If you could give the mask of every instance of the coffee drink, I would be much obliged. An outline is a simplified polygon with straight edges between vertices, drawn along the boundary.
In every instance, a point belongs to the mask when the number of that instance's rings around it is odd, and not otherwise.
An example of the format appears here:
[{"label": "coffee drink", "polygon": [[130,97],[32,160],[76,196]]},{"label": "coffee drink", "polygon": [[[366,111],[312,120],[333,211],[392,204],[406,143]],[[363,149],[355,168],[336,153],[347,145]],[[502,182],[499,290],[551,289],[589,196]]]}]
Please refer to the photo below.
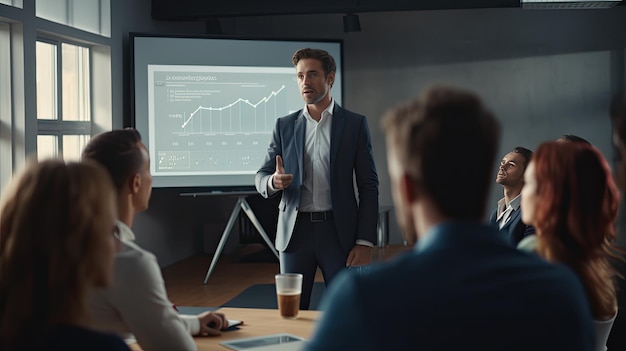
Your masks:
[{"label": "coffee drink", "polygon": [[280,313],[283,318],[293,319],[297,317],[299,310],[301,291],[283,291],[277,294],[278,301],[278,305]]}]

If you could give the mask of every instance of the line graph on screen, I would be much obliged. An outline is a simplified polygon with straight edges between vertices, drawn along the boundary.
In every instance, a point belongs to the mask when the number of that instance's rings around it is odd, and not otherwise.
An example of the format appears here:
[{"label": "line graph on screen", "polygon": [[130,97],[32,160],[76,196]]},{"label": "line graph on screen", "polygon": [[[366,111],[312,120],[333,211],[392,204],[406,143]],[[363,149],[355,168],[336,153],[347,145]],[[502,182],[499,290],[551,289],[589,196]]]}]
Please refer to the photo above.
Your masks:
[{"label": "line graph on screen", "polygon": [[255,67],[150,65],[149,69],[149,117],[151,129],[151,145],[156,161],[153,167],[155,173],[175,174],[179,172],[202,174],[251,174],[255,173],[264,156],[264,149],[258,146],[268,143],[277,118],[301,109],[303,102],[298,92],[293,67]]}]

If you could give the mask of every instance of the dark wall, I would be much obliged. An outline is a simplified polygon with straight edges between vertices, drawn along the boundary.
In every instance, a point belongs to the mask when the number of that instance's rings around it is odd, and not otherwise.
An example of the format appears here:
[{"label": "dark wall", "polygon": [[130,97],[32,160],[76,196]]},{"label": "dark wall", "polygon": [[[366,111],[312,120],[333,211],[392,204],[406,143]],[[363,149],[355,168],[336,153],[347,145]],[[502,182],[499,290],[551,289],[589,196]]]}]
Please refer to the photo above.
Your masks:
[{"label": "dark wall", "polygon": [[[620,7],[609,10],[552,11],[523,11],[519,9],[497,9],[373,13],[359,14],[362,32],[343,33],[342,14],[247,17],[230,18],[219,21],[222,33],[248,37],[321,39],[344,39],[344,106],[368,116],[375,159],[379,173],[381,205],[391,205],[384,138],[378,126],[380,116],[390,107],[414,96],[433,83],[449,83],[473,89],[481,95],[503,122],[503,138],[500,155],[518,145],[534,148],[542,141],[568,133],[581,135],[599,147],[608,158],[612,157],[608,108],[611,95],[624,86],[624,49],[626,45],[626,9]],[[193,200],[178,196],[175,190],[155,189],[150,209],[139,217],[135,226],[140,244],[156,253],[163,266],[203,251],[202,243],[206,228],[212,228],[218,237],[232,208],[233,199]],[[204,23],[159,22],[150,20],[140,3],[149,4],[149,0],[141,0],[128,8],[119,0],[114,8],[114,35],[126,40],[128,31],[199,33],[205,30]],[[114,109],[121,113],[130,93],[121,81],[122,61],[128,58],[127,52],[118,57],[114,52],[114,80]],[[400,232],[392,219],[391,243],[401,243]],[[490,201],[494,206],[502,191],[494,184]],[[122,119],[115,116],[114,127],[122,126]],[[116,51],[128,50],[121,42]],[[459,158],[466,151],[459,147]],[[138,20],[134,12],[142,14]]]},{"label": "dark wall", "polygon": [[[198,209],[190,202],[182,201],[175,190],[154,190],[150,205],[150,209],[136,217],[133,227],[139,245],[155,253],[161,265],[167,265],[189,256],[202,247],[201,232],[200,226],[202,221],[196,213]],[[111,43],[113,128],[129,127],[131,118],[130,109],[131,94],[129,76],[130,69],[129,44],[129,32],[180,33],[201,33],[204,29],[204,23],[184,22],[171,22],[155,21],[150,17],[151,0],[135,0],[131,1],[111,0]],[[215,206],[207,204],[209,208]]]},{"label": "dark wall", "polygon": [[[612,158],[608,112],[611,96],[624,88],[624,49],[626,45],[626,9],[622,7],[609,10],[553,11],[524,11],[520,9],[496,9],[371,13],[359,14],[362,32],[343,33],[342,14],[253,17],[221,20],[221,28],[226,33],[247,36],[286,38],[342,38],[344,42],[344,105],[348,108],[367,115],[372,135],[373,148],[381,182],[380,201],[382,205],[391,204],[384,138],[378,126],[380,117],[390,107],[413,97],[431,84],[442,83],[458,85],[478,92],[501,120],[503,136],[500,151],[501,156],[518,144],[533,149],[541,142],[568,133],[584,136],[602,150],[608,159]],[[494,205],[502,195],[502,190],[494,183],[490,202]],[[391,243],[401,243],[399,231],[392,220]],[[459,157],[464,151],[460,145]],[[494,163],[494,180],[497,167]]]},{"label": "dark wall", "polygon": [[[448,83],[472,89],[480,94],[501,120],[503,136],[500,155],[518,145],[534,148],[541,142],[568,133],[580,135],[595,144],[608,159],[613,159],[608,108],[611,96],[624,90],[624,49],[626,45],[626,8],[622,6],[609,10],[547,11],[523,11],[515,8],[500,9],[368,13],[359,14],[362,32],[342,33],[342,14],[245,17],[221,19],[219,28],[223,33],[248,37],[317,39],[340,38],[344,40],[344,106],[368,116],[375,159],[379,172],[381,205],[391,205],[384,138],[378,127],[380,117],[389,107],[413,97],[433,83]],[[138,216],[134,227],[140,245],[154,252],[163,266],[203,251],[206,234],[212,240],[218,238],[236,199],[229,197],[188,198],[173,189],[154,189],[149,211]],[[128,113],[129,90],[122,77],[128,76],[127,36],[129,31],[200,34],[206,29],[204,23],[160,22],[149,19],[149,0],[128,2],[113,0],[113,19],[114,127],[121,127]],[[391,243],[401,243],[400,232],[392,219],[391,224]],[[490,200],[494,206],[502,191],[494,183]],[[622,335],[623,322],[617,321],[613,334]],[[459,157],[470,151],[459,145]],[[458,183],[450,186],[463,186],[461,169]],[[623,349],[618,344],[610,344],[609,349]]]},{"label": "dark wall", "polygon": [[[231,18],[220,21],[220,30],[226,34],[268,38],[340,38],[344,40],[345,106],[368,116],[375,159],[379,172],[381,205],[391,205],[384,138],[378,127],[380,116],[390,107],[414,96],[433,83],[449,83],[473,89],[481,95],[502,121],[503,135],[500,155],[517,145],[534,148],[542,141],[570,133],[585,137],[598,147],[608,159],[612,159],[608,110],[611,95],[624,90],[624,49],[626,45],[626,10],[623,6],[609,10],[553,11],[524,11],[517,9],[499,9],[369,13],[360,14],[362,32],[342,33],[342,14]],[[185,197],[177,189],[154,189],[149,210],[137,216],[134,227],[139,245],[155,253],[161,265],[165,266],[215,247],[235,203],[235,197]],[[150,0],[123,1],[112,0],[113,128],[129,125],[130,117],[128,32],[177,33],[202,34],[207,28],[204,22],[171,22],[155,21],[150,18]],[[256,198],[252,201],[268,231],[272,231],[270,216],[275,216],[275,203]],[[617,320],[608,349],[624,349],[618,336],[623,335],[624,321]],[[400,231],[391,220],[391,243],[401,243]],[[490,201],[494,205],[501,194],[501,190],[494,184]],[[459,145],[459,157],[470,151]],[[458,183],[450,186],[463,186],[461,169]],[[236,232],[230,239],[238,240]]]}]

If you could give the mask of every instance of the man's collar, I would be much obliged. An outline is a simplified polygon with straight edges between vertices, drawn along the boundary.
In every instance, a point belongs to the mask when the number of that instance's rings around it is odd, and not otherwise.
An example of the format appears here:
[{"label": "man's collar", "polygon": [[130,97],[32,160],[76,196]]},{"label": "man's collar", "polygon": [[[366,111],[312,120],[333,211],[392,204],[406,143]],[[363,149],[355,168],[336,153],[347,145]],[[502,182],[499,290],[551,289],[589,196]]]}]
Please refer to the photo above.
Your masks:
[{"label": "man's collar", "polygon": [[497,204],[498,213],[503,212],[506,208],[506,198],[504,197],[500,199]]},{"label": "man's collar", "polygon": [[124,223],[118,220],[117,219],[116,223],[118,230],[118,234],[119,238],[122,242],[133,241],[135,240],[135,236],[131,229]]},{"label": "man's collar", "polygon": [[[513,208],[514,210],[518,210],[520,206],[521,200],[521,193],[520,193],[509,202],[509,206]],[[505,204],[506,198],[502,197],[498,202],[497,207],[500,212],[503,212],[507,207]]]},{"label": "man's collar", "polygon": [[419,237],[414,247],[414,252],[418,253],[428,249],[442,242],[459,242],[468,237],[483,237],[489,240],[505,240],[493,234],[497,230],[491,225],[487,225],[478,221],[465,221],[452,219],[444,221],[430,227],[423,236]]},{"label": "man's collar", "polygon": [[[331,101],[329,105],[322,112],[322,118],[325,114],[325,113],[330,116],[334,115],[333,114],[334,107],[335,105],[334,98],[331,97]],[[312,118],[308,110],[308,106],[309,105],[305,104],[303,111],[304,116],[310,119],[312,119]]]},{"label": "man's collar", "polygon": [[521,194],[518,194],[517,196],[512,199],[509,203],[509,206],[513,208],[513,210],[517,211],[519,209],[521,201]]}]

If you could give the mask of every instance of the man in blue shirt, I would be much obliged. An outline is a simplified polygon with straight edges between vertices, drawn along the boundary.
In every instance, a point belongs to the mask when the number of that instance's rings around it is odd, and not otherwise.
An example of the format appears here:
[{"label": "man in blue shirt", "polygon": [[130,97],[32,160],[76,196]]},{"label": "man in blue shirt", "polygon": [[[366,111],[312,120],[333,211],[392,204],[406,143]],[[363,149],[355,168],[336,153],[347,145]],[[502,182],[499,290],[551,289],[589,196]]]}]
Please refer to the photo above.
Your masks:
[{"label": "man in blue shirt", "polygon": [[583,288],[573,273],[563,266],[550,264],[538,258],[515,249],[491,225],[483,223],[492,166],[499,141],[499,124],[477,96],[464,90],[442,86],[429,89],[423,96],[389,112],[382,122],[387,139],[388,167],[396,213],[406,240],[416,244],[413,250],[391,262],[373,265],[368,273],[359,274],[344,271],[331,286],[323,304],[324,313],[306,350],[455,350],[498,350],[517,351],[592,350],[594,341],[590,312]]}]

